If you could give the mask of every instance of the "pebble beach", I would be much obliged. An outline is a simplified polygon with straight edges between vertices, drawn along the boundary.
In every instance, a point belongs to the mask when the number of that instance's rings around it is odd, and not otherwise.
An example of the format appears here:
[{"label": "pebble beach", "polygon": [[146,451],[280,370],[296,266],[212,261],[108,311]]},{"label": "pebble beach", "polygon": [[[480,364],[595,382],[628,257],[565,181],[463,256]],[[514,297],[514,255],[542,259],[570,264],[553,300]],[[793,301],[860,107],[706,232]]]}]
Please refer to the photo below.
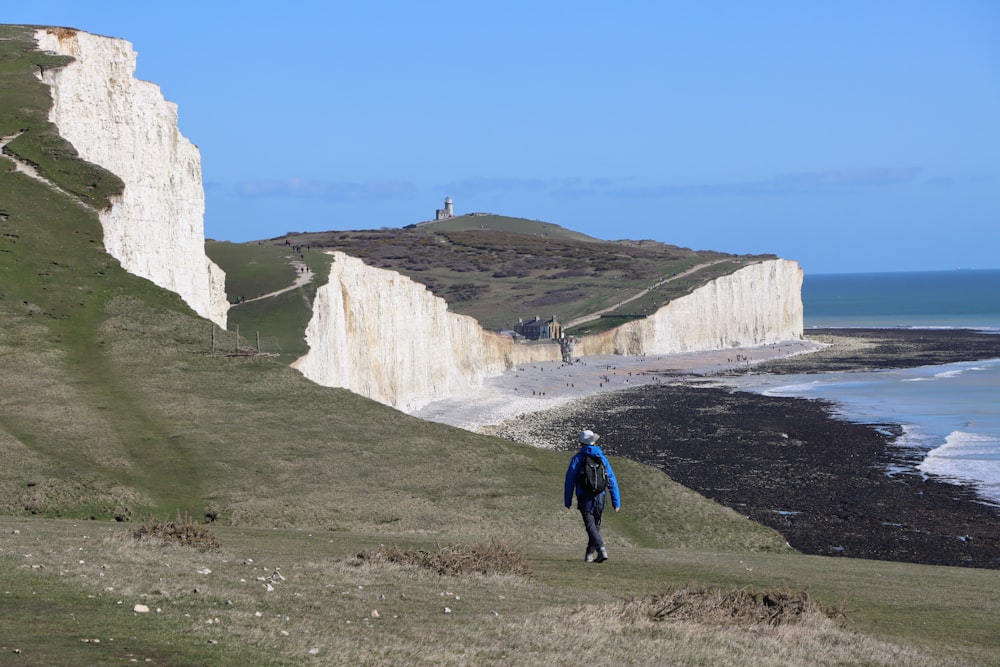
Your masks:
[{"label": "pebble beach", "polygon": [[[612,355],[594,356],[574,360],[572,364],[557,362],[536,363],[518,367],[485,381],[481,387],[471,389],[462,395],[434,401],[413,412],[418,418],[443,423],[476,432],[493,433],[498,425],[509,420],[562,407],[587,397],[654,384],[668,383],[682,378],[748,370],[761,363],[818,351],[825,347],[825,343],[801,340],[761,346],[661,355],[626,356]],[[530,442],[537,446],[548,446],[543,442]]]}]

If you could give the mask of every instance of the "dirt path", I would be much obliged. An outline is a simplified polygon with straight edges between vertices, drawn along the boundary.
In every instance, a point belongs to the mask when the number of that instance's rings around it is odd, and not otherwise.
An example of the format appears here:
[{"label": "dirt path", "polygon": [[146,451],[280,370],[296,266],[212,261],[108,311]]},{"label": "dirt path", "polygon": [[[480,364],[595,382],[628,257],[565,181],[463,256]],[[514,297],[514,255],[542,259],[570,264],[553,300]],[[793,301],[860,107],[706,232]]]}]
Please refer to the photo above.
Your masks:
[{"label": "dirt path", "polygon": [[266,294],[249,299],[247,299],[235,304],[231,304],[232,307],[277,296],[301,287],[311,282],[315,278],[315,273],[304,263],[298,260],[294,260],[289,263],[294,267],[297,273],[295,281],[289,286]]},{"label": "dirt path", "polygon": [[679,279],[706,268],[728,260],[726,259],[719,259],[712,261],[697,265],[681,273],[664,278],[638,292],[632,296],[619,301],[617,304],[574,319],[567,322],[562,326],[567,329],[597,319],[603,314],[616,310],[625,304],[640,298],[655,289],[666,283]]},{"label": "dirt path", "polygon": [[78,205],[90,210],[90,207],[73,194],[63,189],[38,172],[35,166],[21,159],[17,156],[3,150],[10,142],[18,138],[25,131],[21,131],[11,135],[0,137],[0,152],[14,163],[15,170],[43,183],[54,190],[65,195]]}]

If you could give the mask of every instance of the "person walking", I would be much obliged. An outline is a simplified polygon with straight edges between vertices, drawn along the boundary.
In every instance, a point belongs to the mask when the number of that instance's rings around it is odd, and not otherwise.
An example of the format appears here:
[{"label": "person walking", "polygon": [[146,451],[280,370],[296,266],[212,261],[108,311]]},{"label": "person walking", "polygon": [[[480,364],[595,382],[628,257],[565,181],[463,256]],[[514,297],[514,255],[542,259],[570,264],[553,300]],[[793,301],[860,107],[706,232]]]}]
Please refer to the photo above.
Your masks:
[{"label": "person walking", "polygon": [[[583,430],[579,436],[580,449],[570,461],[566,474],[564,488],[564,503],[566,508],[571,508],[574,491],[577,499],[577,506],[581,514],[588,537],[588,544],[584,561],[601,563],[609,558],[600,530],[602,516],[606,502],[606,496],[610,493],[612,505],[617,513],[620,509],[620,496],[615,474],[601,447],[595,444],[600,437],[591,430]],[[604,485],[593,483],[593,478],[603,476]],[[603,467],[603,471],[597,468],[598,464]]]}]

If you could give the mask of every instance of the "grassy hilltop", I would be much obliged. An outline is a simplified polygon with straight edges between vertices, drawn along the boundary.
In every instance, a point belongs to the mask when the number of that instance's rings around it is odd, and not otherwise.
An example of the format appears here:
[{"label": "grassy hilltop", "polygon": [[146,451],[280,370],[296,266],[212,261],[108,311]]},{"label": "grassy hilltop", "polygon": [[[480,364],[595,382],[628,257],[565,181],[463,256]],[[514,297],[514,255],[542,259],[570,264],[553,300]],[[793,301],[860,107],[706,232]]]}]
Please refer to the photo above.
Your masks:
[{"label": "grassy hilltop", "polygon": [[[708,251],[696,251],[653,241],[603,241],[548,223],[494,215],[468,215],[396,229],[335,231],[294,234],[270,240],[274,243],[341,250],[376,267],[395,270],[426,285],[456,312],[476,318],[486,329],[511,329],[519,317],[555,316],[563,323],[604,308],[613,308],[609,313],[628,319],[642,316],[716,278],[774,255],[737,255]],[[667,282],[634,301],[616,306],[624,298],[695,267],[703,267],[678,279]],[[600,325],[590,324],[567,332],[581,335]]]},{"label": "grassy hilltop", "polygon": [[[544,451],[419,420],[342,390],[317,387],[287,366],[285,357],[232,354],[250,345],[194,314],[178,297],[126,272],[104,250],[97,212],[122,185],[113,175],[80,160],[47,122],[48,94],[33,72],[64,61],[34,52],[30,28],[0,25],[0,136],[21,135],[4,148],[0,182],[0,664],[116,665],[130,662],[169,665],[430,664],[570,664],[585,649],[595,664],[653,664],[668,659],[685,664],[802,663],[934,664],[996,662],[995,615],[999,607],[995,572],[815,558],[794,554],[777,534],[682,487],[657,470],[615,459],[626,509],[605,522],[613,559],[600,567],[583,564],[580,518],[560,504],[567,453]],[[282,246],[228,247],[234,254],[261,253],[231,274],[242,288],[270,291],[295,279]],[[300,320],[314,285],[287,292],[267,315],[275,321]],[[139,540],[137,527],[161,528],[178,515],[190,538],[172,541],[166,528]],[[33,162],[54,187],[13,169],[16,160]],[[287,357],[296,342],[285,325],[274,346]],[[819,609],[847,611],[851,626],[840,626]],[[307,263],[319,272],[325,259],[314,249]]]}]

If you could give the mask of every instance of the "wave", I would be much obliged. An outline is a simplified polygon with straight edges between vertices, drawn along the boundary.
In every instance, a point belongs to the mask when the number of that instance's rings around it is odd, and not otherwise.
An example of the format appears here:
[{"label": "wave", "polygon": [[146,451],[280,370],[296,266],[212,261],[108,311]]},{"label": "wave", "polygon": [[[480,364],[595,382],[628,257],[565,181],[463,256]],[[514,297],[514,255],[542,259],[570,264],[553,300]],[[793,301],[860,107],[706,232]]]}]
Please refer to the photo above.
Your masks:
[{"label": "wave", "polygon": [[946,378],[955,377],[970,372],[982,372],[991,370],[993,365],[995,365],[995,360],[990,360],[994,362],[992,364],[963,367],[953,369],[935,374],[934,377]]},{"label": "wave", "polygon": [[983,333],[1000,334],[1000,327],[992,326],[929,326],[910,325],[912,326],[890,327],[874,327],[877,328],[902,328],[910,330],[969,330],[978,331]]},{"label": "wave", "polygon": [[816,380],[807,382],[781,385],[767,388],[759,392],[763,395],[771,397],[777,397],[807,393],[827,383]]},{"label": "wave", "polygon": [[944,444],[930,451],[917,467],[921,472],[949,479],[975,487],[983,497],[994,503],[1000,504],[1000,437],[955,430],[947,436]]},{"label": "wave", "polygon": [[929,452],[925,460],[935,459],[988,460],[995,460],[1000,464],[1000,439],[993,436],[956,430],[946,436],[945,443]]},{"label": "wave", "polygon": [[[959,362],[955,364],[944,365],[948,369],[928,375],[901,378],[901,382],[920,382],[958,377],[970,372],[984,372],[993,370],[999,360],[995,359],[973,362],[978,365],[970,366],[966,366],[967,362]],[[940,366],[926,366],[913,368],[910,372],[922,372],[936,368],[940,368]]]}]

